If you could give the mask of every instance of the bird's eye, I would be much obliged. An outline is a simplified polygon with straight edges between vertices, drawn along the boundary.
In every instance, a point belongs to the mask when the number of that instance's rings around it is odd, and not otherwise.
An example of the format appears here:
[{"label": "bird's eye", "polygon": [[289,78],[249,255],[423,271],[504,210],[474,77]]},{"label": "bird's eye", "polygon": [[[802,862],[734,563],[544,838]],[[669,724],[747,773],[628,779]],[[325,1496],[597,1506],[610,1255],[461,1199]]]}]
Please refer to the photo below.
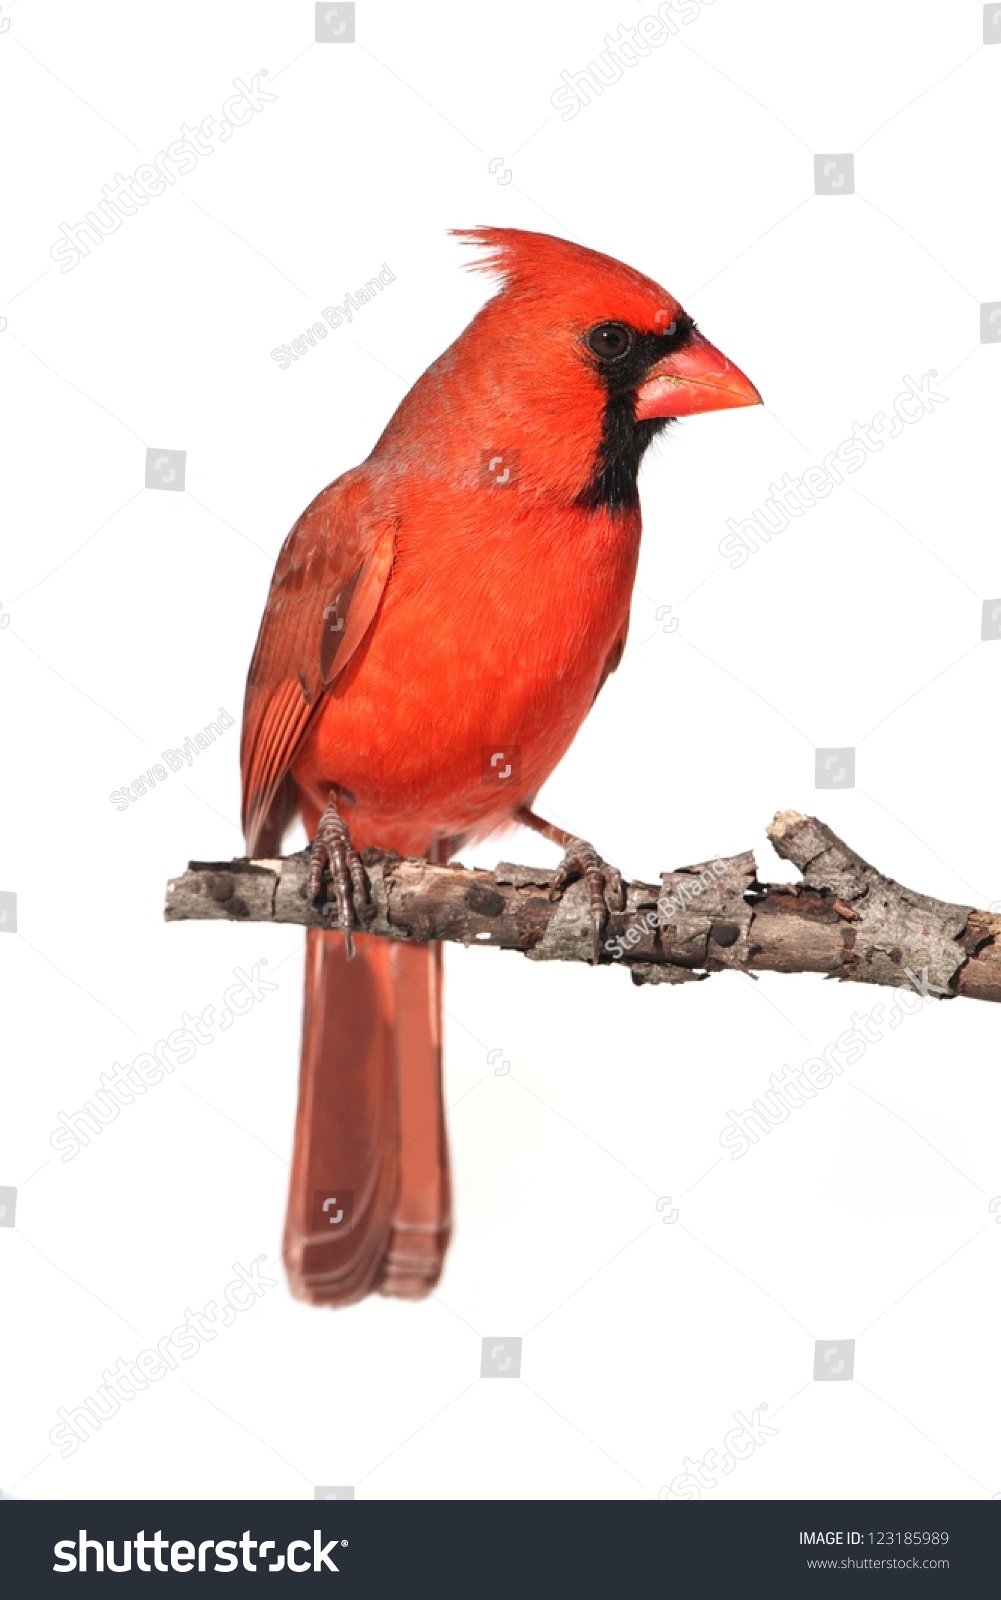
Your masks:
[{"label": "bird's eye", "polygon": [[633,342],[633,337],[629,328],[619,323],[609,322],[598,326],[591,330],[587,337],[587,343],[592,352],[601,359],[607,361],[619,359],[629,351]]}]

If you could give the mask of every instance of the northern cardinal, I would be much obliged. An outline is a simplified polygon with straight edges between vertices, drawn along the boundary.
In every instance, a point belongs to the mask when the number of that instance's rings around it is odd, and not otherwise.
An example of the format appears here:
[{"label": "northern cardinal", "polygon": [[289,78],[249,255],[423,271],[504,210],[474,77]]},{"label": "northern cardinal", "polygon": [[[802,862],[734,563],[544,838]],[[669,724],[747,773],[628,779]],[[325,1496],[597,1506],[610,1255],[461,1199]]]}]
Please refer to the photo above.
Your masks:
[{"label": "northern cardinal", "polygon": [[624,648],[640,535],[637,471],[646,448],[670,418],[761,402],[756,388],[701,334],[676,300],[649,278],[609,257],[549,235],[479,227],[458,236],[489,252],[476,265],[500,277],[500,289],[403,399],[368,458],[325,488],[295,523],[278,558],[248,679],[242,737],[243,815],[249,856],[274,856],[297,809],[313,841],[310,891],[319,897],[329,868],[338,931],[308,931],[299,1101],[284,1257],[293,1294],[314,1303],[347,1304],[375,1291],[414,1298],[428,1294],[440,1275],[451,1226],[449,1173],[441,1085],[441,945],[407,945],[358,934],[356,959],[350,960],[369,885],[359,851],[373,845],[444,861],[463,843],[519,820],[564,848],[552,894],[579,876],[588,884],[597,953],[611,874],[590,844],[540,819],[530,810],[535,794],[562,757]]}]

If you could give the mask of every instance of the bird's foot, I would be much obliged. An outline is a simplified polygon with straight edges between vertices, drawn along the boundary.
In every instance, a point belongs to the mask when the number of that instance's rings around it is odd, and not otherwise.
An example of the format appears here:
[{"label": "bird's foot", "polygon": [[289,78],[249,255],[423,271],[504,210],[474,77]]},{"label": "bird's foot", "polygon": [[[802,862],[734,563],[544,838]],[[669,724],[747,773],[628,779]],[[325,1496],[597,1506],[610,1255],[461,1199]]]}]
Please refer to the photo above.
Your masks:
[{"label": "bird's foot", "polygon": [[351,841],[349,831],[337,808],[336,794],[332,791],[319,823],[316,836],[310,848],[310,864],[308,882],[308,898],[313,904],[323,889],[325,872],[328,868],[335,899],[325,903],[323,908],[328,914],[336,911],[336,925],[343,934],[348,960],[354,956],[353,930],[357,925],[357,906],[370,904],[370,887],[367,873],[360,856]]},{"label": "bird's foot", "polygon": [[569,883],[578,879],[584,880],[588,895],[592,935],[593,965],[599,962],[602,935],[607,925],[609,909],[621,909],[623,905],[622,881],[620,872],[603,861],[590,843],[574,835],[567,840],[564,855],[553,879],[549,896],[552,901],[558,900]]}]

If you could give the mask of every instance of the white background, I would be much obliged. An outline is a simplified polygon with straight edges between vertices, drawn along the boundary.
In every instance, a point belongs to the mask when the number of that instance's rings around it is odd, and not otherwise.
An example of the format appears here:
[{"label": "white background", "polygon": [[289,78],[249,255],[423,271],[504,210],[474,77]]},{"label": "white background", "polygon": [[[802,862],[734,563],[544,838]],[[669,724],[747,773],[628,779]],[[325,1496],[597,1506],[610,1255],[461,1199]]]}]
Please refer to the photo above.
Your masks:
[{"label": "white background", "polygon": [[[0,41],[5,239],[0,287],[4,522],[0,651],[5,718],[0,888],[18,892],[19,934],[0,938],[4,986],[0,1183],[19,1187],[16,1228],[0,1229],[3,1401],[0,1484],[15,1496],[311,1497],[314,1484],[356,1485],[359,1497],[654,1497],[754,1408],[777,1431],[704,1496],[989,1496],[1001,1490],[999,1324],[998,1012],[967,1000],[927,1006],[737,1162],[718,1143],[728,1108],[748,1106],[774,1073],[823,1049],[879,992],[802,976],[635,990],[621,972],[534,966],[509,954],[448,949],[446,1054],[458,1230],[439,1292],[422,1305],[376,1299],[332,1315],[293,1303],[282,1282],[65,1460],[49,1441],[57,1410],[92,1395],[104,1368],[158,1341],[262,1252],[277,1267],[296,1082],[302,935],[292,928],[161,923],[164,882],[189,859],[238,855],[238,728],[122,814],[107,797],[225,708],[236,718],[273,560],[292,520],[321,486],[364,456],[407,387],[471,317],[487,291],[445,229],[487,222],[553,231],[617,255],[667,285],[765,394],[764,409],[697,418],[674,429],[643,466],[644,540],[629,652],[539,803],[635,876],[754,846],[763,878],[789,879],[763,837],[776,808],[818,813],[887,873],[928,893],[984,907],[1001,897],[997,820],[1000,642],[980,643],[981,600],[1001,594],[997,516],[998,350],[979,343],[979,302],[1001,299],[996,127],[1001,50],[983,46],[980,3],[715,1],[570,120],[551,106],[553,91],[653,2],[427,6],[359,0],[356,45],[314,44],[312,4],[13,3]],[[58,1113],[80,1107],[115,1061],[131,1061],[263,957],[278,989],[65,1163],[48,1143]],[[947,400],[737,571],[717,553],[727,520],[750,514],[785,472],[802,473],[930,368]],[[266,66],[274,100],[66,274],[48,254],[61,223],[82,219],[117,172],[130,173]],[[378,300],[285,372],[268,355],[388,262],[396,278]],[[524,1335],[521,1382],[479,1380],[481,1336]],[[857,788],[817,793],[814,746],[857,746]],[[855,196],[814,196],[813,153],[855,152]],[[813,1383],[814,1340],[858,1339],[853,1382]],[[185,493],[143,490],[146,446],[187,451]],[[476,861],[556,859],[543,841],[517,834],[477,850]]]}]

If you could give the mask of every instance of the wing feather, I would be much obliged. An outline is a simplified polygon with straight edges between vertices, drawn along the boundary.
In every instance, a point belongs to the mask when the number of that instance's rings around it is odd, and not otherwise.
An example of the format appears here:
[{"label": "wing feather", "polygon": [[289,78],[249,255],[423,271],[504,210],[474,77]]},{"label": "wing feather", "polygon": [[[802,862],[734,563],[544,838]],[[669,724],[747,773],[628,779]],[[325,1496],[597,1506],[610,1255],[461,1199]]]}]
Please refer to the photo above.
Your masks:
[{"label": "wing feather", "polygon": [[392,566],[396,521],[369,514],[364,482],[356,472],[347,474],[325,489],[300,517],[286,539],[277,562],[247,682],[241,748],[244,828],[249,855],[257,853],[264,838],[275,849],[294,812],[295,798],[288,776],[292,761],[325,692],[345,668],[372,624]]}]

